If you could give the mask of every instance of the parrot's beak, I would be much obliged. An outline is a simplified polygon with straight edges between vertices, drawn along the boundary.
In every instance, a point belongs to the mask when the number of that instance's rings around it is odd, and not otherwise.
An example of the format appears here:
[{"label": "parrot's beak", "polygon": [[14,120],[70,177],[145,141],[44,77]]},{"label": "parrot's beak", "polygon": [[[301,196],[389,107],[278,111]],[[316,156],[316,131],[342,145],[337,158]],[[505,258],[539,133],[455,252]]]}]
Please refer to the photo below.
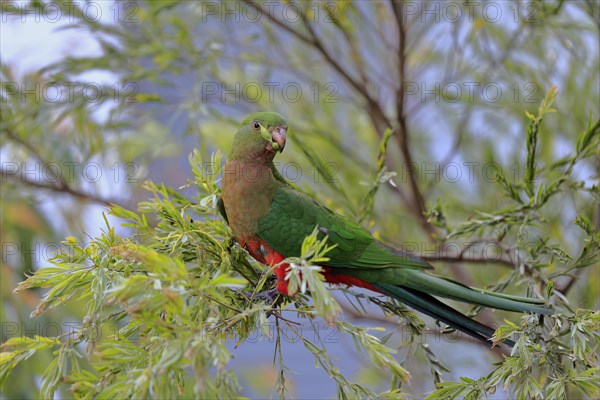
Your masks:
[{"label": "parrot's beak", "polygon": [[287,133],[285,128],[277,127],[279,128],[275,128],[271,131],[272,141],[274,145],[273,148],[281,153],[284,149],[286,142],[287,137],[286,134]]}]

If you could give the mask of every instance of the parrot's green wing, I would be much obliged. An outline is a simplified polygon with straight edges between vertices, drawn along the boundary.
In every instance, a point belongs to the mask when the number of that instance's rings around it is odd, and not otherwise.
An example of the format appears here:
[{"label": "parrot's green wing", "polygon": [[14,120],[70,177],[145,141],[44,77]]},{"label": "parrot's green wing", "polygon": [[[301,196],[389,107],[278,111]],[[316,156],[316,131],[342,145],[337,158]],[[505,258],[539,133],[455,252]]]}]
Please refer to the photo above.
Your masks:
[{"label": "parrot's green wing", "polygon": [[324,265],[338,267],[368,269],[374,268],[399,267],[403,266],[411,268],[432,268],[427,262],[385,246],[373,238],[368,230],[321,205],[309,197],[287,186],[283,185],[276,189],[268,212],[258,223],[258,235],[270,246],[285,257],[300,256],[302,242],[317,226],[319,233],[319,240],[328,235],[328,244],[337,246],[326,254],[330,260]]}]

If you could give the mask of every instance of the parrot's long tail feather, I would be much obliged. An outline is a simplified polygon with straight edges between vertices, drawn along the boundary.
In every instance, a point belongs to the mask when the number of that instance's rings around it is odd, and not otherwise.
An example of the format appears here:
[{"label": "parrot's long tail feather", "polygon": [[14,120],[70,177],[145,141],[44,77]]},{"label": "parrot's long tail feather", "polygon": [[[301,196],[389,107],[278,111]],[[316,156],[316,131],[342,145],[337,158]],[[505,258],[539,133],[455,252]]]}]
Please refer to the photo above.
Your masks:
[{"label": "parrot's long tail feather", "polygon": [[543,300],[525,297],[515,296],[492,292],[481,289],[472,288],[444,277],[440,277],[417,270],[405,270],[406,278],[405,282],[403,286],[420,292],[478,305],[504,310],[518,312],[530,312],[538,314],[553,314],[553,308],[543,305]]},{"label": "parrot's long tail feather", "polygon": [[[428,294],[409,288],[383,283],[372,284],[375,287],[384,294],[396,299],[413,308],[462,332],[470,336],[491,345],[490,339],[494,333],[493,329],[474,320],[438,300],[434,297]],[[508,339],[503,342],[509,346],[514,346],[514,342]]]}]

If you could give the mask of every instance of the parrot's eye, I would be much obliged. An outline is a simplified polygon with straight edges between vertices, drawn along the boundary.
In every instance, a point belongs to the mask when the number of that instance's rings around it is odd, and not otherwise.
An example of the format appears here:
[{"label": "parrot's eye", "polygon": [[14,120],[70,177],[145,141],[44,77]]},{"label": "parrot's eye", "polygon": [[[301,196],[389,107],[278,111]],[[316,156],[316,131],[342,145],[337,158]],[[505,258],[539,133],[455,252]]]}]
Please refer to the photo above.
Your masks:
[{"label": "parrot's eye", "polygon": [[254,129],[259,129],[260,127],[260,123],[258,121],[254,121],[252,125]]}]

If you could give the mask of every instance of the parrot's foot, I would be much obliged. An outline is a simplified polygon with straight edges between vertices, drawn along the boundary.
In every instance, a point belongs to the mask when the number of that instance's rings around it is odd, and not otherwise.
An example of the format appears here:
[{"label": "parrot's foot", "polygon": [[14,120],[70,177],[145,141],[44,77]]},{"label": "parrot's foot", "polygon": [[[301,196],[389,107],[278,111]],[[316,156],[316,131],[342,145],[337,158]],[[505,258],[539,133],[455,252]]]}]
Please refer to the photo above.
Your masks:
[{"label": "parrot's foot", "polygon": [[268,303],[274,303],[277,299],[280,294],[279,290],[276,288],[272,288],[258,293],[246,292],[240,291],[239,293],[243,296],[248,299],[264,300]]},{"label": "parrot's foot", "polygon": [[261,300],[265,300],[270,303],[272,303],[276,300],[280,293],[277,288],[273,288],[261,292],[254,295],[254,298],[257,299]]},{"label": "parrot's foot", "polygon": [[[280,292],[276,288],[272,288],[258,293],[252,293],[240,291],[238,292],[244,297],[249,300],[255,299],[256,300],[263,300],[267,303],[272,305],[274,308],[278,307],[281,300]],[[268,319],[273,314],[273,310],[265,312]]]}]

